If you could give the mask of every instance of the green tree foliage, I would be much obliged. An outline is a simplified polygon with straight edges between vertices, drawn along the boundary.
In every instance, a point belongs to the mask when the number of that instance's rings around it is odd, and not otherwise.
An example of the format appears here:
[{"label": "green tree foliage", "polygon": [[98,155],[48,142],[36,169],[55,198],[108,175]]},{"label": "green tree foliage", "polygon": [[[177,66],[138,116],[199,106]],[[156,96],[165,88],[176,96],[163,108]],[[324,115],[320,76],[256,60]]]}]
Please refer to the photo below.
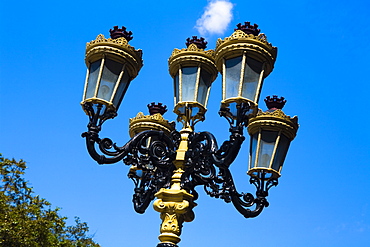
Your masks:
[{"label": "green tree foliage", "polygon": [[59,208],[52,209],[50,203],[44,199],[34,194],[32,189],[27,183],[23,177],[26,167],[26,163],[22,160],[18,162],[14,160],[5,159],[0,153],[0,246],[15,247],[98,247],[101,245],[94,243],[91,237],[87,236],[88,231],[88,227],[85,222],[81,222],[77,216],[75,219],[75,225],[71,226],[66,226],[66,217],[62,217],[58,215]]}]

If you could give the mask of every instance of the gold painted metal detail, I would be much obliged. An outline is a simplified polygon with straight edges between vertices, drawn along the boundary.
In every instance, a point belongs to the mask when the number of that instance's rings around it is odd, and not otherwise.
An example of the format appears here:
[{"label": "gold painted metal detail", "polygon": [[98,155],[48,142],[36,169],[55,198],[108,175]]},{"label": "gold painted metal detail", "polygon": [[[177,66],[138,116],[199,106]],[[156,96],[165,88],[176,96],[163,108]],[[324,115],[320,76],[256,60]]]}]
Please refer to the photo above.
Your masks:
[{"label": "gold painted metal detail", "polygon": [[[250,105],[250,110],[248,116],[254,116],[257,114],[258,108],[258,104],[250,100],[243,97],[232,97],[234,98],[230,98],[221,101],[221,108],[229,108],[230,110],[230,104],[236,104],[249,103]],[[233,117],[236,121],[237,116],[234,116]]]},{"label": "gold painted metal detail", "polygon": [[169,122],[168,120],[164,119],[162,115],[159,113],[157,113],[153,115],[145,115],[141,112],[139,112],[136,117],[132,118],[129,119],[129,133],[131,138],[137,134],[144,131],[148,130],[152,130],[163,131],[166,135],[170,135],[171,132],[175,130],[175,122]]},{"label": "gold painted metal detail", "polygon": [[218,72],[214,62],[214,50],[206,50],[198,48],[195,44],[190,44],[187,48],[179,49],[174,49],[168,61],[169,65],[169,70],[171,77],[175,77],[181,68],[182,67],[198,67],[200,66],[211,74],[211,81],[214,81],[216,79]]},{"label": "gold painted metal detail", "polygon": [[299,126],[298,123],[298,116],[291,117],[285,114],[280,108],[276,110],[263,112],[261,109],[257,114],[257,116],[249,120],[248,129],[249,134],[253,134],[259,131],[259,129],[270,130],[277,131],[275,130],[280,130],[285,136],[291,140],[295,138]]},{"label": "gold painted metal detail", "polygon": [[[188,138],[189,134],[193,132],[193,129],[191,128],[183,128],[180,132],[181,138],[179,146],[176,152],[176,158],[174,162],[173,162],[177,169],[184,169],[185,165],[185,155],[188,150]],[[178,189],[180,189],[180,182],[182,181],[178,180],[173,180],[173,182],[172,186],[178,186]],[[177,178],[175,177],[173,177],[173,179]]]},{"label": "gold painted metal detail", "polygon": [[143,65],[142,54],[142,49],[135,50],[135,48],[128,44],[127,40],[123,37],[115,39],[109,38],[105,38],[103,34],[99,34],[96,39],[86,44],[86,49],[85,62],[89,68],[89,64],[102,58],[104,55],[115,61],[126,64],[127,68],[132,79],[135,78]]},{"label": "gold painted metal detail", "polygon": [[209,73],[213,76],[212,81],[216,79],[218,73],[214,63],[214,50],[206,50],[198,48],[195,44],[190,44],[187,48],[179,49],[174,49],[168,61],[169,65],[169,70],[171,77],[175,77],[181,67],[196,66],[196,67],[202,64],[202,68],[206,69]]},{"label": "gold painted metal detail", "polygon": [[161,213],[162,225],[161,223],[159,239],[162,243],[168,243],[177,244],[181,240],[180,238],[183,222],[190,222],[194,220],[195,216],[192,209],[197,205],[193,200],[193,195],[181,188],[181,177],[184,172],[185,166],[185,154],[188,149],[188,136],[193,131],[189,128],[185,128],[180,131],[181,139],[176,155],[175,161],[173,162],[176,168],[171,180],[171,186],[169,189],[163,188],[154,195],[158,198],[153,204],[155,210]]},{"label": "gold painted metal detail", "polygon": [[236,30],[231,36],[224,39],[218,39],[216,45],[215,55],[216,65],[219,71],[222,73],[223,59],[228,59],[233,58],[238,56],[242,56],[245,51],[247,52],[249,56],[261,62],[266,62],[264,74],[264,77],[266,77],[272,72],[277,55],[277,48],[271,45],[267,40],[266,35],[261,33],[257,36],[251,34],[247,34],[240,30]]},{"label": "gold painted metal detail", "polygon": [[158,198],[153,204],[155,210],[161,213],[159,217],[163,220],[160,229],[160,234],[158,238],[163,243],[168,243],[177,244],[182,239],[180,238],[183,222],[191,222],[195,218],[194,213],[192,210],[195,204],[192,200],[193,196],[184,190],[182,188],[181,190],[167,189],[162,188],[155,196]]},{"label": "gold painted metal detail", "polygon": [[183,124],[183,128],[189,128],[193,130],[196,123],[200,122],[205,120],[205,114],[207,110],[205,107],[197,102],[180,102],[175,106],[174,111],[174,113],[178,115],[177,120],[177,121],[182,123]]}]

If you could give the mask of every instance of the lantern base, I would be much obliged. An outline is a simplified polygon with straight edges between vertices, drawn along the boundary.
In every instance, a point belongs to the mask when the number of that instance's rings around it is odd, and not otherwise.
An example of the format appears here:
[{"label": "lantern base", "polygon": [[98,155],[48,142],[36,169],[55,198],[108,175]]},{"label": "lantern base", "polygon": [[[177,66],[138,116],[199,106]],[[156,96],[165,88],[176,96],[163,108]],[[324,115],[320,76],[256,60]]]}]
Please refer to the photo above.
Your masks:
[{"label": "lantern base", "polygon": [[246,104],[250,107],[246,113],[247,117],[254,117],[257,113],[258,108],[258,104],[252,101],[242,97],[236,97],[234,98],[229,98],[225,100],[221,101],[221,104],[220,111],[224,111],[230,117],[235,120],[238,118],[238,112],[237,114],[238,109],[241,105]]},{"label": "lantern base", "polygon": [[255,167],[257,168],[251,168],[247,173],[249,176],[264,180],[265,181],[272,179],[276,179],[280,177],[281,175],[280,173],[275,170],[271,168]]},{"label": "lantern base", "polygon": [[204,121],[205,119],[205,114],[207,110],[204,106],[197,102],[180,102],[178,103],[177,103],[174,109],[174,114],[175,112],[178,116],[177,121],[182,122],[184,126],[183,127],[184,129],[189,128],[194,129],[194,127],[197,122]]}]

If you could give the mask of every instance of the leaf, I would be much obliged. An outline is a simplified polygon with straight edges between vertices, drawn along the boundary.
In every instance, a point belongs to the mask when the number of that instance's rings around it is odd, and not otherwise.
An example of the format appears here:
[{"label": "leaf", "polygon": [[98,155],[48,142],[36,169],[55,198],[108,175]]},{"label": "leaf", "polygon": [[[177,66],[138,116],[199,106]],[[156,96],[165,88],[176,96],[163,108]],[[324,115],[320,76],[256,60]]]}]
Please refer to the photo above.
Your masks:
[{"label": "leaf", "polygon": [[0,246],[15,247],[23,246],[42,247],[46,246],[75,247],[99,247],[88,234],[89,229],[86,222],[81,222],[79,218],[75,216],[75,225],[70,226],[66,226],[66,218],[59,215],[60,208],[52,208],[51,203],[37,195],[35,195],[33,190],[23,176],[27,167],[26,162],[6,159],[0,153]]}]

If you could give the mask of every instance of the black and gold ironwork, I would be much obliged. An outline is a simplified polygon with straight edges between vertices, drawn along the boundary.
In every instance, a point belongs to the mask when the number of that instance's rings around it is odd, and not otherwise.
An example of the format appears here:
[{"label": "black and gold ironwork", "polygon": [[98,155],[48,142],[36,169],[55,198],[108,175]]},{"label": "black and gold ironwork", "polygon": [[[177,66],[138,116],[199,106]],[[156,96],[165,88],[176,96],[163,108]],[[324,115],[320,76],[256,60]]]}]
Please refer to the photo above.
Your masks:
[{"label": "black and gold ironwork", "polygon": [[[263,80],[272,71],[276,58],[276,48],[267,42],[265,35],[260,33],[257,25],[246,22],[243,26],[241,23],[231,36],[217,42],[216,50],[205,51],[206,45],[204,38],[187,38],[186,49],[175,49],[169,59],[169,71],[174,80],[175,94],[175,105],[174,110],[183,126],[180,131],[176,131],[174,122],[167,121],[162,116],[167,110],[165,105],[152,103],[148,105],[150,115],[139,114],[130,120],[129,133],[131,138],[124,146],[117,146],[110,138],[99,138],[102,125],[107,119],[115,117],[119,106],[130,81],[136,76],[142,65],[141,52],[128,45],[128,41],[132,39],[132,32],[127,32],[124,27],[111,30],[111,39],[106,39],[101,35],[94,41],[88,43],[86,50],[86,60],[88,71],[82,105],[84,110],[89,116],[88,131],[81,135],[86,138],[87,150],[92,158],[100,164],[109,164],[121,161],[130,166],[128,175],[133,181],[135,186],[133,198],[134,208],[138,213],[144,213],[152,200],[156,199],[153,204],[154,209],[159,212],[162,220],[158,247],[176,247],[180,240],[183,223],[192,221],[198,195],[196,188],[201,185],[208,195],[232,204],[246,218],[257,217],[268,204],[267,198],[270,188],[277,185],[290,143],[295,137],[298,128],[297,117],[290,118],[281,111],[286,101],[276,96],[266,98],[267,112],[257,111],[259,97]],[[218,71],[222,74],[223,95],[219,114],[228,121],[230,136],[219,148],[214,134],[205,131],[194,132],[195,123],[205,120],[206,107],[212,82],[216,79]],[[229,168],[236,158],[245,139],[244,132],[246,127],[251,138],[249,166],[250,183],[256,186],[255,194],[238,192]],[[109,97],[102,94],[103,85],[109,85]],[[110,60],[115,62],[119,69],[111,69],[108,64]],[[111,79],[108,84],[104,73],[109,74]],[[94,67],[96,62],[99,66]]]}]

